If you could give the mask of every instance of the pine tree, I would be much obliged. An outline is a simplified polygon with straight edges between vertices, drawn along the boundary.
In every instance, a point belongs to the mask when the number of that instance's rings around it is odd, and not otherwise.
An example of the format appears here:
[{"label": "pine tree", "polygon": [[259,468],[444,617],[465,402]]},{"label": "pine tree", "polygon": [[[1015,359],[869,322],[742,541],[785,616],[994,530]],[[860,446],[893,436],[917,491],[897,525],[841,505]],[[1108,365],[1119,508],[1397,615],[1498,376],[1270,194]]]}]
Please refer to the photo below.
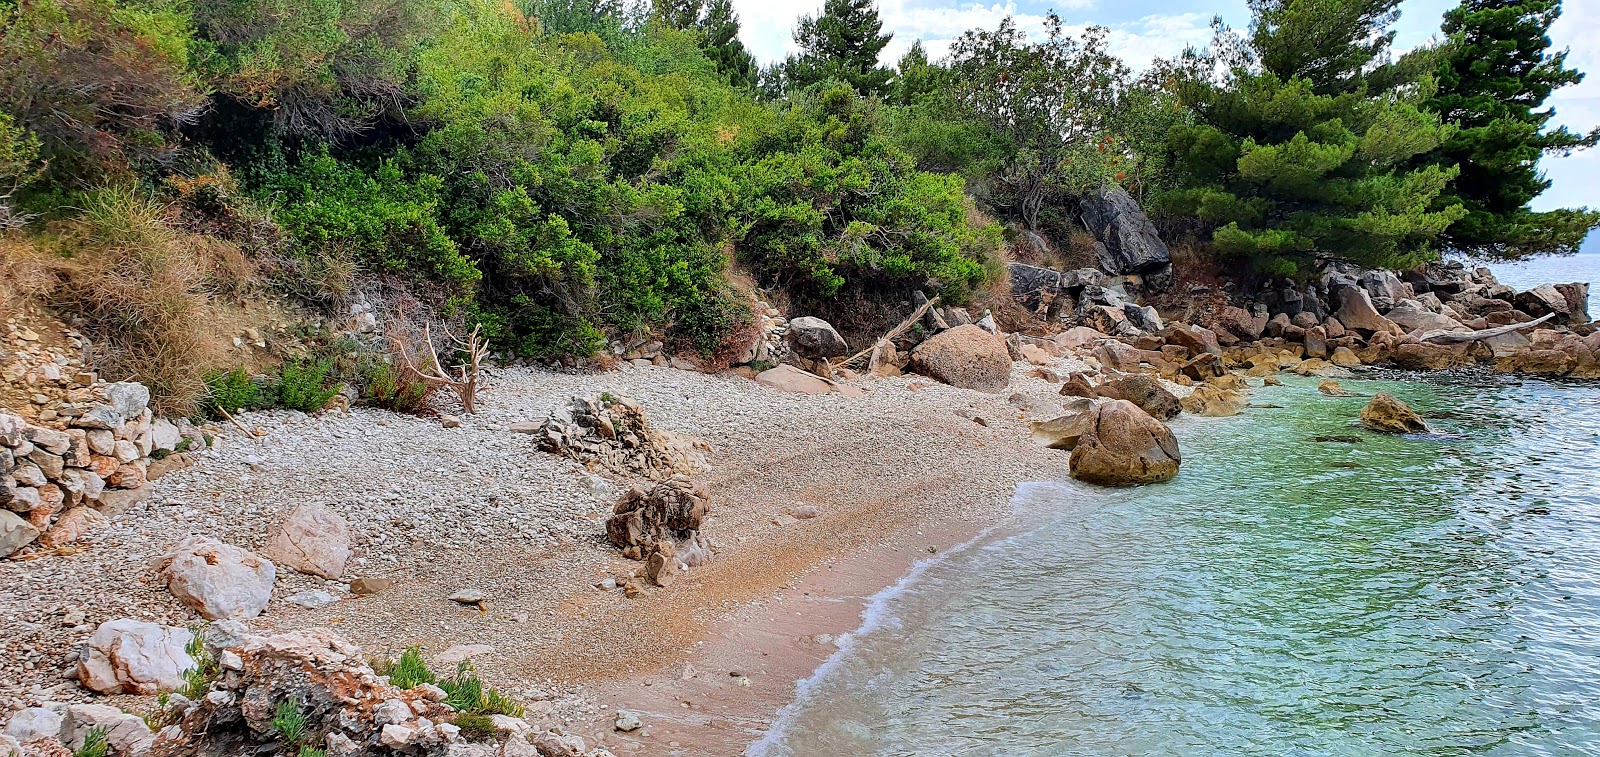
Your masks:
[{"label": "pine tree", "polygon": [[892,38],[892,34],[882,34],[882,23],[873,0],[827,0],[820,17],[803,16],[793,36],[803,51],[797,56],[791,56],[785,64],[785,81],[792,88],[804,88],[818,82],[830,80],[844,81],[862,95],[885,94],[894,76],[894,70],[878,65],[881,52]]},{"label": "pine tree", "polygon": [[898,72],[895,80],[894,99],[898,105],[915,105],[949,86],[950,70],[930,62],[920,38],[902,56],[898,64]]},{"label": "pine tree", "polygon": [[1426,156],[1426,162],[1460,166],[1460,174],[1447,189],[1443,198],[1464,204],[1468,214],[1450,227],[1445,237],[1449,248],[1476,256],[1512,259],[1531,255],[1576,252],[1589,230],[1600,226],[1600,213],[1584,210],[1531,211],[1528,204],[1551,185],[1538,170],[1537,161],[1542,155],[1561,154],[1600,143],[1600,129],[1582,136],[1563,127],[1546,131],[1554,110],[1541,107],[1554,90],[1581,82],[1584,74],[1565,67],[1566,51],[1550,52],[1548,29],[1560,14],[1560,0],[1468,0],[1446,13],[1443,29],[1450,39],[1437,71],[1438,91],[1425,106],[1461,128],[1438,149]]},{"label": "pine tree", "polygon": [[[1438,147],[1452,132],[1436,115],[1420,110],[1415,86],[1374,95],[1361,79],[1382,49],[1370,47],[1372,38],[1387,36],[1382,28],[1363,23],[1333,24],[1326,11],[1344,0],[1285,0],[1268,24],[1258,18],[1247,50],[1238,47],[1238,37],[1220,25],[1210,53],[1189,53],[1179,68],[1178,96],[1195,114],[1194,121],[1173,126],[1168,136],[1168,161],[1183,188],[1159,195],[1157,205],[1167,214],[1196,218],[1212,231],[1213,250],[1222,257],[1251,262],[1262,273],[1290,276],[1310,274],[1313,260],[1327,256],[1373,267],[1410,267],[1434,257],[1437,238],[1466,212],[1457,203],[1439,202],[1440,193],[1457,172],[1453,165],[1412,165],[1417,157]],[[1298,63],[1249,65],[1313,40],[1317,46],[1296,52]],[[1282,64],[1286,77],[1271,69]],[[1219,66],[1229,72],[1218,79]]]},{"label": "pine tree", "polygon": [[1385,29],[1398,19],[1400,0],[1249,0],[1254,15],[1250,37],[1252,50],[1262,69],[1284,81],[1299,78],[1309,81],[1317,95],[1349,91],[1360,82],[1370,63],[1386,51],[1395,34]]},{"label": "pine tree", "polygon": [[734,87],[753,88],[758,85],[760,73],[755,61],[739,38],[740,21],[729,0],[710,0],[699,24],[703,34],[702,47],[706,54],[716,65],[718,70]]}]

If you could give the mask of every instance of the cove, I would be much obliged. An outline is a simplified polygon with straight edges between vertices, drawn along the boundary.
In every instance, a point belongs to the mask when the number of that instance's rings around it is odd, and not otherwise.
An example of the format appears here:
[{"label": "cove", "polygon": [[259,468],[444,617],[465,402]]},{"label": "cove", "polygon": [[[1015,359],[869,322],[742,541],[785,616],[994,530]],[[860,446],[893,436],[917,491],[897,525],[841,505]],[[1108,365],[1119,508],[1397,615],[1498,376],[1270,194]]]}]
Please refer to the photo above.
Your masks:
[{"label": "cove", "polygon": [[[1255,407],[1232,419],[1184,418],[1173,425],[1185,455],[1181,474],[1169,483],[1114,491],[1069,482],[1026,485],[1016,495],[1014,517],[973,544],[926,566],[872,603],[866,626],[808,681],[751,755],[1307,755],[1458,754],[1571,755],[1600,751],[1600,387],[1483,375],[1368,374],[1343,384],[1363,397],[1320,396],[1312,379],[1285,378],[1285,386],[1254,389]],[[1387,437],[1361,430],[1354,421],[1368,395],[1390,390],[1424,414],[1435,434]]]}]

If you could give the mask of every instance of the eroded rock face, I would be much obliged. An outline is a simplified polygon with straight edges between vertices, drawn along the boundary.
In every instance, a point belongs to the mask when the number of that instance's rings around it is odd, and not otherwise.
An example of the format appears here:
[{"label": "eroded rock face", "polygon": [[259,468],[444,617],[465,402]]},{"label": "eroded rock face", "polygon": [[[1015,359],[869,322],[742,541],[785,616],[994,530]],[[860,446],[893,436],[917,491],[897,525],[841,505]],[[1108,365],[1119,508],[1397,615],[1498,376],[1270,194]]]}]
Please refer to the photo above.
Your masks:
[{"label": "eroded rock face", "polygon": [[694,475],[710,468],[703,455],[711,448],[703,440],[652,427],[647,420],[642,406],[631,398],[602,396],[595,397],[573,397],[565,414],[554,412],[536,432],[541,450],[567,456],[581,463],[593,464],[623,475],[639,475],[659,482],[679,475]]},{"label": "eroded rock face", "polygon": [[351,554],[348,522],[340,515],[321,503],[308,503],[300,505],[293,510],[272,537],[265,551],[266,556],[275,562],[303,573],[337,580],[343,575],[347,561]]},{"label": "eroded rock face", "polygon": [[664,546],[668,557],[703,545],[699,531],[710,508],[710,496],[705,487],[685,477],[677,477],[650,487],[635,487],[620,498],[606,524],[607,539],[631,559],[645,560]]},{"label": "eroded rock face", "polygon": [[1107,486],[1121,486],[1154,483],[1171,479],[1179,470],[1181,458],[1176,438],[1166,426],[1130,402],[1123,400],[1112,400],[1097,407],[1092,412],[1089,428],[1073,450],[1069,463],[1071,476],[1080,480]]},{"label": "eroded rock face", "polygon": [[209,538],[196,536],[186,539],[157,564],[157,577],[176,597],[196,610],[208,620],[255,618],[265,607],[270,597],[276,577],[276,567],[272,562],[247,550]]},{"label": "eroded rock face", "polygon": [[1162,420],[1169,420],[1182,412],[1182,407],[1177,397],[1167,390],[1154,378],[1148,375],[1138,374],[1108,381],[1096,388],[1101,397],[1125,400],[1133,403],[1153,417]]},{"label": "eroded rock face", "polygon": [[154,694],[179,688],[184,684],[183,673],[197,665],[185,649],[194,637],[186,629],[129,619],[118,619],[102,623],[81,650],[78,665],[79,680],[86,687],[104,694]]},{"label": "eroded rock face", "polygon": [[1386,433],[1422,433],[1428,430],[1422,418],[1406,404],[1388,392],[1379,392],[1363,409],[1360,416],[1362,425],[1371,430]]},{"label": "eroded rock face", "polygon": [[1366,291],[1355,287],[1344,287],[1339,293],[1340,307],[1334,315],[1344,327],[1368,333],[1383,332],[1395,333],[1398,329],[1394,322],[1379,314]]},{"label": "eroded rock face", "polygon": [[1009,383],[1011,359],[1004,340],[976,325],[951,328],[926,340],[912,350],[911,363],[914,371],[953,386],[994,393],[1002,391]]}]

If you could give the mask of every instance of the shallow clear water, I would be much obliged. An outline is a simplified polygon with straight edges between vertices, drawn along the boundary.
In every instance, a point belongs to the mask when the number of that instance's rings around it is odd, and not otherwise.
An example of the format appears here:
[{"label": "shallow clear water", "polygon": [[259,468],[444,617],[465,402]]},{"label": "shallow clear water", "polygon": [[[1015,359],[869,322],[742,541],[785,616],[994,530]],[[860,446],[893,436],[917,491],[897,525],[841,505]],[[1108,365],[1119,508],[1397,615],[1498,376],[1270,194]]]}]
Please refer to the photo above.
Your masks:
[{"label": "shallow clear water", "polygon": [[[1485,376],[1436,383],[1345,381],[1357,393],[1391,390],[1428,416],[1439,435],[1387,438],[1353,425],[1364,399],[1320,396],[1309,379],[1254,391],[1253,402],[1285,406],[1226,419],[1186,419],[1175,425],[1185,457],[1181,475],[1166,484],[1121,491],[1069,484],[1024,487],[1013,521],[933,563],[872,603],[865,627],[810,681],[767,739],[750,748],[756,755],[1563,755],[1600,754],[1600,387]],[[1359,437],[1359,443],[1312,441],[1317,435]]]}]

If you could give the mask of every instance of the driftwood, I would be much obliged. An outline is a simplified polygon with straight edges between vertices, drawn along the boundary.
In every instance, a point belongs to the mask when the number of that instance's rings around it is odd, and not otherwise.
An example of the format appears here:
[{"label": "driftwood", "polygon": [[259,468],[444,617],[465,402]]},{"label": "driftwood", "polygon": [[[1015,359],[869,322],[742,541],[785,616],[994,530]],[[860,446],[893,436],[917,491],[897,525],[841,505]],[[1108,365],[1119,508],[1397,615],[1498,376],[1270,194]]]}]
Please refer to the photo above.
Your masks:
[{"label": "driftwood", "polygon": [[420,368],[414,363],[402,340],[392,339],[403,361],[405,369],[422,381],[431,385],[448,387],[457,395],[465,412],[475,414],[475,402],[478,391],[481,362],[488,352],[488,341],[478,335],[481,326],[475,326],[466,341],[450,337],[466,353],[466,359],[456,367],[456,375],[452,375],[444,369],[431,340],[429,325],[424,325],[422,340],[427,346],[429,363]]},{"label": "driftwood", "polygon": [[935,296],[925,303],[893,329],[875,341],[872,346],[840,361],[831,363],[832,367],[836,368],[845,366],[877,351],[880,342],[892,340],[911,328],[927,312],[938,303],[940,296]]},{"label": "driftwood", "polygon": [[1509,333],[1533,328],[1553,318],[1555,314],[1551,313],[1531,321],[1492,328],[1472,331],[1459,331],[1433,330],[1422,333],[1419,337],[1422,342],[1455,343],[1468,343]]}]

